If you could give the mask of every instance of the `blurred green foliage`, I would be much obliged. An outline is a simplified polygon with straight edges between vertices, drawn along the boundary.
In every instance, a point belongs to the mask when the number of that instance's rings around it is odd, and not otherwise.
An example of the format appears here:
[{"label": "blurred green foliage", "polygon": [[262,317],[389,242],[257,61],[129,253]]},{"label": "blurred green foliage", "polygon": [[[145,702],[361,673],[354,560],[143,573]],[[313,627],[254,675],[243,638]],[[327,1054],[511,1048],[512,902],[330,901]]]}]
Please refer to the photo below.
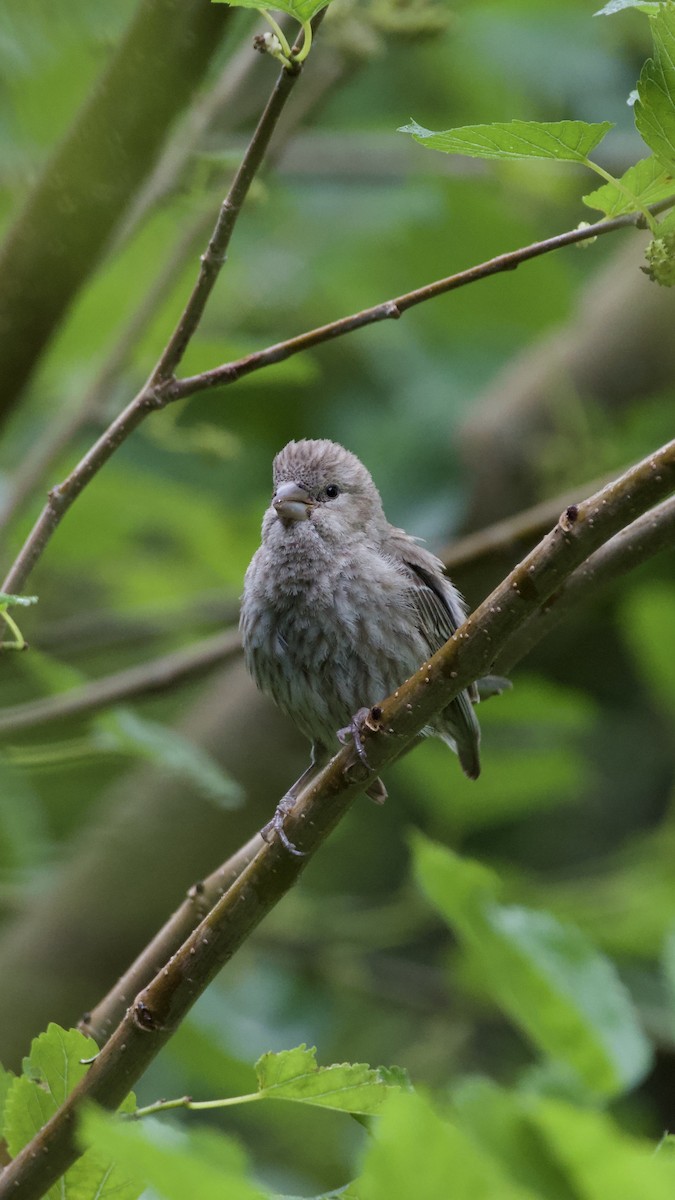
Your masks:
[{"label": "blurred green foliage", "polygon": [[[590,603],[514,672],[514,689],[482,707],[484,775],[470,784],[443,746],[426,743],[391,770],[384,810],[360,800],[297,886],[204,996],[138,1089],[142,1104],[164,1096],[223,1097],[254,1089],[253,1064],[263,1053],[316,1043],[321,1063],[397,1063],[408,1070],[420,1094],[397,1096],[368,1133],[348,1115],[273,1103],[121,1129],[93,1116],[84,1129],[165,1197],[220,1194],[326,1194],[361,1173],[359,1200],[445,1197],[450,1176],[456,1197],[655,1197],[672,1195],[673,1163],[667,1144],[649,1159],[663,1129],[672,1128],[675,1039],[674,957],[675,591],[672,554],[663,554]],[[359,454],[376,478],[390,519],[439,546],[461,528],[473,506],[474,463],[466,450],[466,424],[491,426],[498,373],[578,316],[588,286],[622,253],[626,235],[563,251],[271,368],[150,417],[77,500],[30,579],[40,603],[19,615],[31,652],[3,657],[5,706],[51,694],[185,645],[231,619],[270,490],[270,459],[292,437],[334,437]],[[627,99],[650,48],[648,21],[637,11],[599,19],[583,0],[437,4],[395,0],[336,0],[297,90],[317,98],[291,135],[280,129],[278,160],[261,177],[235,235],[223,274],[183,367],[194,373],[585,220],[586,172],[560,163],[488,164],[430,154],[395,131],[413,115],[429,129],[516,119],[615,121],[597,159],[619,176],[641,153]],[[197,873],[211,870],[266,820],[287,785],[283,738],[272,744],[262,709],[232,728],[240,759],[284,764],[231,812],[241,784],[224,728],[213,733],[209,683],[195,680],[141,700],[124,716],[73,718],[3,738],[0,785],[0,1056],[14,1068],[29,1049],[21,1001],[39,993],[42,1018],[72,1024],[125,967]],[[243,83],[220,109],[156,204],[137,222],[121,212],[117,239],[67,313],[7,429],[0,450],[0,502],[11,499],[17,469],[57,422],[69,421],[112,354],[117,369],[4,532],[3,558],[9,564],[53,483],[64,475],[146,378],[186,300],[205,238],[191,245],[129,349],[117,354],[119,334],[186,231],[218,204],[274,77],[275,65],[254,56]],[[135,5],[51,3],[49,16],[27,0],[6,0],[0,19],[0,217],[6,233],[45,161],[103,69]],[[621,467],[672,436],[674,397],[671,381],[644,386],[643,348],[636,344],[626,372],[634,381],[629,402],[561,378],[534,413],[503,412],[493,454],[517,440],[529,503]],[[410,873],[410,827],[454,848],[457,886],[475,861],[502,879],[502,895],[477,916],[473,899],[450,914]],[[197,110],[251,40],[244,18],[205,78]],[[496,473],[485,503],[496,519],[514,510]],[[465,946],[468,911],[485,936],[480,964]],[[496,915],[524,913],[520,945]],[[542,970],[552,940],[560,957],[545,982],[528,974]],[[14,968],[19,945],[35,967],[35,981]],[[624,1014],[608,1052],[607,1011]],[[58,985],[44,956],[52,945],[63,969]],[[237,714],[240,684],[222,669]],[[124,835],[143,841],[134,859]],[[82,884],[87,863],[98,886]]]}]

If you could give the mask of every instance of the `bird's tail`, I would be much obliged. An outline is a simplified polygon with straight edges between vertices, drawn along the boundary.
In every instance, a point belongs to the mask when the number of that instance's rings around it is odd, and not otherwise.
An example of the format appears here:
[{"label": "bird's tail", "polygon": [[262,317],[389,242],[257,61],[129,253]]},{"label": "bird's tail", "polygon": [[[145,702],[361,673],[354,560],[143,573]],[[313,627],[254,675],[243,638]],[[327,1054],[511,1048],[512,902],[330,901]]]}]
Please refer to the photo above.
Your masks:
[{"label": "bird's tail", "polygon": [[471,779],[477,779],[480,774],[480,754],[479,750],[481,733],[479,724],[468,692],[463,692],[445,709],[435,730],[451,747],[457,753],[463,772]]}]

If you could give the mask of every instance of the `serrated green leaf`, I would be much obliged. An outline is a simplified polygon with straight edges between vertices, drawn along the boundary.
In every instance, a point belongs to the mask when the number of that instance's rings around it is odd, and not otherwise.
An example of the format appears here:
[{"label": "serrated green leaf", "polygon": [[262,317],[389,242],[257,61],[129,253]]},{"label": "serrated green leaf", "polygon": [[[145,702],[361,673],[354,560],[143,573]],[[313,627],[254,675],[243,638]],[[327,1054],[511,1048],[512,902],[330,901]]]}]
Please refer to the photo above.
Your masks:
[{"label": "serrated green leaf", "polygon": [[186,1200],[193,1197],[204,1200],[262,1200],[263,1194],[249,1182],[246,1176],[246,1160],[242,1150],[231,1138],[205,1130],[183,1132],[162,1122],[148,1121],[137,1123],[123,1122],[93,1107],[83,1113],[78,1129],[78,1136],[82,1144],[105,1154],[137,1180],[140,1187],[150,1187],[165,1200]]},{"label": "serrated green leaf", "polygon": [[427,1100],[418,1095],[401,1093],[388,1100],[373,1132],[373,1136],[356,1189],[361,1200],[437,1200],[445,1196],[456,1200],[535,1200],[535,1193],[515,1183],[483,1149],[452,1122],[440,1118]]},{"label": "serrated green leaf", "polygon": [[143,757],[159,766],[180,775],[192,783],[209,799],[228,809],[240,806],[243,801],[243,793],[239,784],[230,776],[226,774],[211,755],[175,730],[140,716],[133,710],[119,707],[97,718],[95,724],[99,732],[97,742],[105,749],[111,748]]},{"label": "serrated green leaf", "polygon": [[461,938],[496,1003],[547,1056],[568,1065],[594,1094],[615,1095],[642,1078],[650,1063],[650,1048],[640,1027],[626,991],[609,960],[602,956],[576,927],[558,922],[551,914],[495,903],[496,879],[482,867],[418,836],[414,844],[416,877],[427,896]]},{"label": "serrated green leaf", "polygon": [[671,172],[675,171],[675,6],[660,5],[650,22],[654,46],[654,56],[645,63],[638,84],[638,99],[634,107],[635,123],[640,135],[666,169]]},{"label": "serrated green leaf", "polygon": [[318,1067],[316,1060],[316,1051],[303,1045],[294,1049],[277,1053],[270,1052],[262,1056],[255,1065],[261,1097],[294,1101],[364,1115],[379,1111],[389,1094],[401,1088],[402,1073],[393,1078],[390,1069],[372,1069],[366,1064],[336,1064],[326,1067]]},{"label": "serrated green leaf", "polygon": [[608,218],[631,212],[666,198],[675,191],[675,182],[657,158],[651,156],[633,165],[615,182],[608,183],[581,198],[588,207],[601,210]]},{"label": "serrated green leaf", "polygon": [[216,3],[227,3],[232,7],[239,7],[261,11],[267,10],[283,12],[301,22],[309,21],[331,2],[328,0],[277,0],[272,4],[262,4],[256,0],[212,0]]},{"label": "serrated green leaf", "polygon": [[[90,1068],[86,1061],[98,1052],[98,1044],[75,1029],[67,1030],[51,1023],[47,1030],[34,1039],[29,1056],[23,1061],[23,1074],[11,1082],[6,1098],[4,1134],[10,1154],[14,1156],[23,1148],[53,1115]],[[136,1200],[142,1190],[129,1182],[107,1156],[93,1150],[84,1155],[47,1194],[49,1200],[88,1200],[95,1195],[98,1200]],[[122,1107],[122,1111],[134,1111],[136,1098],[130,1093]]]},{"label": "serrated green leaf", "polygon": [[444,131],[429,131],[412,120],[409,125],[399,128],[400,132],[410,133],[420,144],[443,152],[487,159],[509,160],[533,158],[584,163],[592,149],[596,147],[613,125],[609,122],[594,124],[578,121],[545,122],[519,121],[460,127]]}]

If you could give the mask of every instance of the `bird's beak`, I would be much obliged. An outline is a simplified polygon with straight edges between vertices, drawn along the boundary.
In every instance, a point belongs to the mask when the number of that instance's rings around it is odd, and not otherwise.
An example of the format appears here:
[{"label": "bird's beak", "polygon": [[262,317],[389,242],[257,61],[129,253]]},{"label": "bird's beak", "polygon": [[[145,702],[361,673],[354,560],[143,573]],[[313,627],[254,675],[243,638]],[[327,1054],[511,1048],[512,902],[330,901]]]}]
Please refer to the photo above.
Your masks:
[{"label": "bird's beak", "polygon": [[308,492],[294,482],[285,482],[278,486],[273,497],[273,506],[277,514],[283,521],[290,522],[303,521],[309,519],[312,502]]}]

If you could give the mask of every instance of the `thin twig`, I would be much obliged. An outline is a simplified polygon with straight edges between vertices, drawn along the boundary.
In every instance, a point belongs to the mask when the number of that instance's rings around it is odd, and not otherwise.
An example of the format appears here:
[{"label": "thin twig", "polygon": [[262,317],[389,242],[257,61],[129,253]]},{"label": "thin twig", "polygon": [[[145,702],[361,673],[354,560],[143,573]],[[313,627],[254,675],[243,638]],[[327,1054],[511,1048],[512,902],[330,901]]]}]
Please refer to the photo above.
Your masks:
[{"label": "thin twig", "polygon": [[[11,486],[0,515],[0,530],[5,529],[45,477],[47,472],[81,429],[93,418],[98,418],[109,393],[129,360],[131,352],[157,311],[158,302],[164,299],[200,239],[207,234],[213,222],[212,210],[200,213],[180,240],[120,332],[91,385],[74,409],[49,426],[30,448],[11,479]],[[259,57],[251,53],[249,36],[229,61],[209,92],[194,105],[169,143],[155,168],[105,250],[105,258],[115,257],[129,241],[145,218],[175,186],[195,148],[210,126],[246,82],[248,76],[261,65]],[[285,130],[284,141],[289,135],[290,127]]]},{"label": "thin twig", "polygon": [[192,885],[183,902],[114,986],[92,1011],[85,1014],[79,1024],[79,1028],[102,1045],[119,1022],[139,991],[147,986],[154,977],[241,874],[264,845],[262,837],[257,834],[208,877]]},{"label": "thin twig", "polygon": [[166,654],[153,660],[83,684],[63,693],[10,707],[0,709],[0,734],[13,733],[81,714],[90,715],[111,705],[168,689],[226,662],[241,651],[241,641],[238,631],[229,630],[200,641],[193,646]]},{"label": "thin twig", "polygon": [[94,1099],[108,1109],[115,1109],[173,1033],[202,992],[272,907],[282,898],[357,796],[450,701],[474,679],[489,669],[499,650],[589,556],[616,533],[675,490],[675,444],[673,440],[582,504],[567,507],[556,526],[473,613],[450,641],[388,699],[371,712],[371,728],[365,736],[369,767],[355,762],[351,747],[343,748],[300,795],[286,822],[288,836],[305,852],[302,858],[288,854],[278,840],[265,844],[189,937],[135,1000],[81,1082],[55,1114],[0,1175],[0,1200],[21,1194],[22,1200],[37,1200],[79,1156],[74,1134],[76,1116],[83,1102]]},{"label": "thin twig", "polygon": [[234,106],[233,101],[244,93],[252,76],[262,65],[260,57],[251,53],[252,33],[265,26],[261,22],[245,29],[242,42],[228,59],[212,86],[198,97],[168,141],[152,171],[134,198],[119,227],[106,247],[106,255],[114,257],[136,232],[150,214],[173,192],[206,135],[217,120],[220,133],[229,123],[227,117],[235,112],[240,120],[239,106]]},{"label": "thin twig", "polygon": [[30,448],[11,479],[10,491],[0,514],[0,530],[6,529],[18,512],[43,481],[48,471],[84,427],[92,420],[100,428],[104,426],[103,407],[120,375],[127,365],[134,348],[157,312],[158,306],[165,298],[201,239],[211,227],[213,218],[210,210],[200,213],[180,240],[124,324],[95,377],[74,409],[46,429]]},{"label": "thin twig", "polygon": [[[364,327],[390,319],[397,319],[412,307],[483,279],[515,269],[524,263],[556,250],[639,224],[642,215],[633,213],[601,221],[589,226],[568,231],[504,254],[391,299],[220,366],[196,375],[178,379],[166,390],[167,401],[181,399],[216,386],[225,386],[261,368],[284,361],[296,354]],[[653,214],[675,206],[675,195],[649,209]]]},{"label": "thin twig", "polygon": [[175,328],[158,362],[145,386],[95,443],[63,483],[52,489],[46,504],[6,578],[4,590],[22,591],[27,578],[65,513],[90,480],[149,413],[165,404],[161,389],[170,380],[200,322],[206,304],[225,261],[226,252],[245,199],[262,161],[281,114],[299,74],[299,68],[295,65],[290,69],[282,68],[222,206],[214,229],[202,259],[197,280]]},{"label": "thin twig", "polygon": [[171,378],[200,322],[207,302],[224,263],[235,225],[251,185],[260,167],[281,114],[298,76],[299,68],[282,70],[224,201],[206,250],[202,256],[199,274],[187,303],[146,387],[149,393]]},{"label": "thin twig", "polygon": [[[215,386],[235,383],[240,378],[324,342],[388,318],[398,317],[409,308],[455,289],[507,270],[565,246],[631,226],[639,221],[639,215],[629,214],[610,221],[599,221],[589,228],[575,229],[515,250],[411,292],[292,338],[196,376],[173,380],[165,375],[169,366],[184,349],[184,337],[200,314],[215,279],[207,272],[203,277],[203,291],[196,287],[167,349],[148,384],[112,423],[62,483],[50,492],[48,500],[0,588],[5,592],[20,593],[37,561],[67,511],[82,490],[150,412],[171,402]],[[660,212],[675,205],[675,196],[651,207],[650,212]]]},{"label": "thin twig", "polygon": [[561,511],[576,500],[580,493],[586,494],[597,491],[617,476],[615,471],[544,500],[528,508],[450,542],[439,554],[449,574],[460,571],[467,567],[475,568],[495,559],[507,558],[512,562],[516,554],[522,553],[538,541],[557,520]]}]

